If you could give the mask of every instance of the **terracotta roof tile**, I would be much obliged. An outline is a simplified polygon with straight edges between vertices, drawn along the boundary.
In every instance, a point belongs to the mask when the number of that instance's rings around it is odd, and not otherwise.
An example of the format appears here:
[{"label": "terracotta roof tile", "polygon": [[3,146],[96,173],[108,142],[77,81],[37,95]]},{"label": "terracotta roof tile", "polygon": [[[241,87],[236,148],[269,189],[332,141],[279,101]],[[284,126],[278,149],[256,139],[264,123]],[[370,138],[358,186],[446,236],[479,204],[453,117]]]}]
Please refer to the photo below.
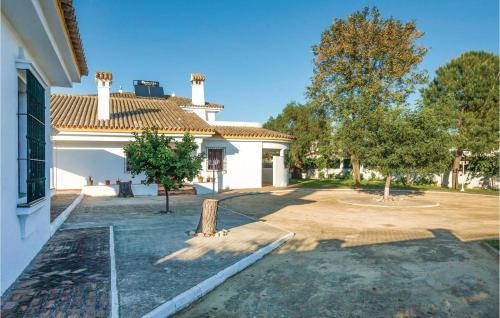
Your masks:
[{"label": "terracotta roof tile", "polygon": [[[289,141],[295,139],[292,136],[262,128],[235,126],[214,126],[210,125],[199,117],[195,113],[183,110],[180,106],[184,106],[190,104],[190,99],[176,96],[167,96],[163,98],[137,97],[134,93],[128,92],[110,94],[110,120],[97,120],[97,94],[86,95],[52,94],[51,99],[51,120],[53,128],[60,129],[91,131],[123,131],[128,132],[141,130],[146,127],[156,127],[161,131],[182,133],[186,132],[195,133],[216,134],[222,137],[233,138],[244,138],[278,140]],[[212,107],[222,107],[221,105],[206,103]]]},{"label": "terracotta roof tile", "polygon": [[64,19],[65,25],[72,47],[81,75],[88,75],[88,69],[85,55],[82,42],[80,36],[77,20],[74,9],[73,5],[72,0],[59,0],[58,2]]},{"label": "terracotta roof tile", "polygon": [[289,141],[294,140],[294,137],[287,134],[274,131],[263,128],[252,127],[236,126],[214,126],[216,134],[223,137],[242,138],[270,139],[277,140],[284,140]]},{"label": "terracotta roof tile", "polygon": [[175,99],[149,98],[138,98],[132,93],[124,94],[110,94],[110,120],[97,120],[97,95],[86,95],[52,94],[51,99],[51,115],[52,127],[61,129],[137,131],[145,127],[155,126],[162,131],[202,133],[214,134],[214,129],[194,113],[182,110]]}]

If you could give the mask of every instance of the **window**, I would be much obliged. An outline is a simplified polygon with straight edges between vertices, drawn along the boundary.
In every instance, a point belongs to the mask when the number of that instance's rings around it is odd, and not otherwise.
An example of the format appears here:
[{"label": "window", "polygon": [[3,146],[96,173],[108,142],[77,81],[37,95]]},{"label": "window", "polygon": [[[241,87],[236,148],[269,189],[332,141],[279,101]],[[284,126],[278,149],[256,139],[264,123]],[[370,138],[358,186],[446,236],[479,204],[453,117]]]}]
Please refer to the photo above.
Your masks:
[{"label": "window", "polygon": [[224,170],[225,150],[224,148],[207,148],[207,170],[215,170],[217,171]]},{"label": "window", "polygon": [[18,70],[18,183],[19,203],[28,204],[45,197],[45,91],[43,87],[29,70]]}]

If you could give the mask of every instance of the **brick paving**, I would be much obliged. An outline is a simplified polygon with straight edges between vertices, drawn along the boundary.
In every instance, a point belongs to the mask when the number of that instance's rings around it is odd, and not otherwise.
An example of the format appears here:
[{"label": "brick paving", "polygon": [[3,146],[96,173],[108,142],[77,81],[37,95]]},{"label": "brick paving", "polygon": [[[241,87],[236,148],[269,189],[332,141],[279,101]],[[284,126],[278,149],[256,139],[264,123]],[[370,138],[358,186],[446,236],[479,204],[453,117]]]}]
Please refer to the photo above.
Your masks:
[{"label": "brick paving", "polygon": [[110,283],[109,232],[109,228],[93,228],[91,229],[63,230],[58,231],[16,281],[2,297],[2,305],[0,316],[4,318],[11,317],[108,317],[110,310],[109,296]]},{"label": "brick paving", "polygon": [[79,193],[74,192],[76,193],[58,193],[51,197],[51,211],[50,215],[51,221],[52,222],[78,197]]}]

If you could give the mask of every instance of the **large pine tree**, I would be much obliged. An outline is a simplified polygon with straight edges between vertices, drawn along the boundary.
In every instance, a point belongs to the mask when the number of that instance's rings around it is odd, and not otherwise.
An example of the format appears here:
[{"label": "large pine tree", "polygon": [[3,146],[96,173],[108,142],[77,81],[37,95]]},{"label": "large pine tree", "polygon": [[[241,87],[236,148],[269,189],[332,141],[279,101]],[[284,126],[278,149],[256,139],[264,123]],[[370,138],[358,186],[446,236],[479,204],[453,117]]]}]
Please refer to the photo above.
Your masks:
[{"label": "large pine tree", "polygon": [[459,187],[458,180],[460,165],[464,151],[470,151],[475,155],[488,154],[498,149],[499,115],[498,111],[499,95],[499,55],[485,52],[467,52],[436,70],[435,78],[423,92],[423,99],[426,107],[433,108],[439,113],[442,120],[446,122],[453,136],[454,158],[452,162],[452,187],[456,189]]}]

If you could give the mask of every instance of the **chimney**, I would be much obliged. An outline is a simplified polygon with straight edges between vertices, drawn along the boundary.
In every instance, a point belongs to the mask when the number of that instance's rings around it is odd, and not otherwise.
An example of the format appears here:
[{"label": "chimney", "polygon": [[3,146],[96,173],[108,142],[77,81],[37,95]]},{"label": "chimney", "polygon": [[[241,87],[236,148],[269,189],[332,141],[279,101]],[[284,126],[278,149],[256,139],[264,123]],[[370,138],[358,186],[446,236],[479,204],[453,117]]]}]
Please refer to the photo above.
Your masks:
[{"label": "chimney", "polygon": [[192,104],[195,105],[201,106],[205,105],[204,86],[205,77],[203,74],[193,73],[191,74],[192,96]]},{"label": "chimney", "polygon": [[110,86],[112,83],[112,72],[96,72],[95,76],[95,80],[97,84],[98,98],[98,120],[110,120]]}]

